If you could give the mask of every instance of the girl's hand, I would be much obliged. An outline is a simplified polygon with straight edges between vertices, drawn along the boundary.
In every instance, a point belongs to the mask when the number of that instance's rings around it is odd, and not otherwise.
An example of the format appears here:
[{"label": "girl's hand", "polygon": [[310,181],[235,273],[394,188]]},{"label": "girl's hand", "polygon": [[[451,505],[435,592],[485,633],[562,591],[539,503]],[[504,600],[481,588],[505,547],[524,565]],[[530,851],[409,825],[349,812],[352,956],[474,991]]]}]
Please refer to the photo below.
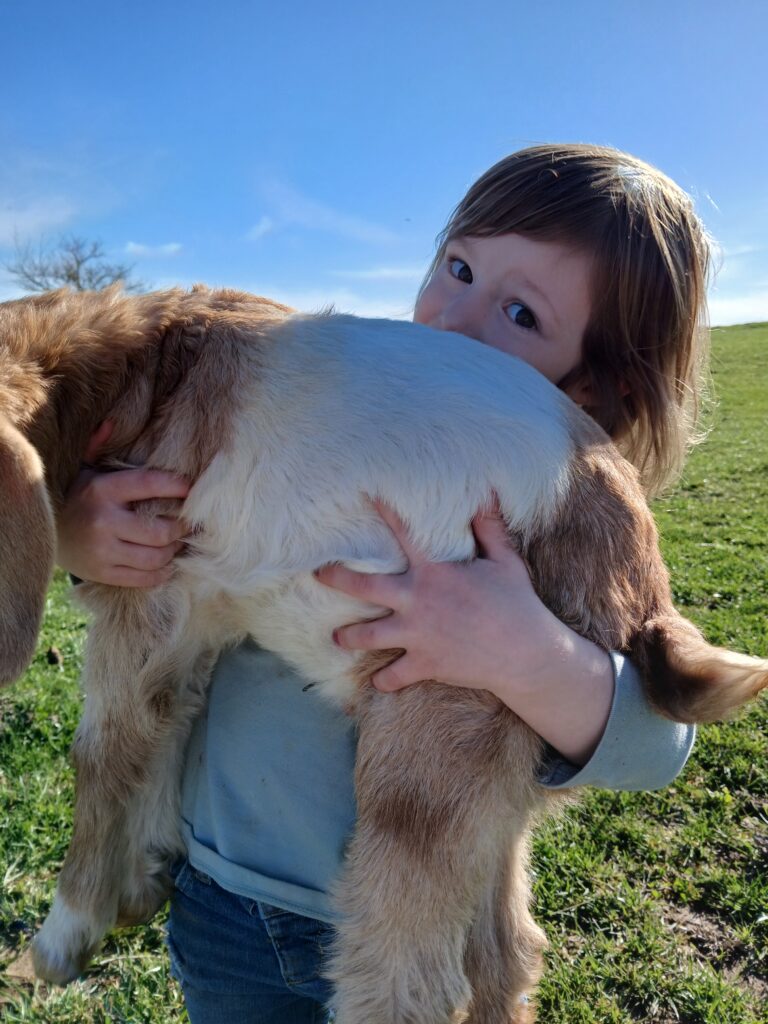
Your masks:
[{"label": "girl's hand", "polygon": [[392,692],[420,681],[429,680],[491,691],[569,759],[587,761],[605,727],[613,693],[613,670],[608,654],[569,629],[544,606],[534,590],[523,560],[513,549],[498,509],[476,515],[472,523],[479,557],[467,563],[432,563],[411,543],[405,527],[393,510],[378,502],[375,507],[398,540],[409,562],[408,570],[398,575],[361,574],[338,565],[323,567],[316,575],[321,582],[365,601],[391,609],[388,616],[339,628],[333,638],[342,648],[353,650],[406,649],[402,656],[372,678],[378,690]]},{"label": "girl's hand", "polygon": [[[81,471],[67,495],[57,523],[59,565],[81,579],[125,587],[151,587],[166,582],[170,576],[172,559],[184,546],[181,539],[190,531],[185,522],[169,516],[148,520],[133,510],[130,503],[155,498],[186,498],[190,485],[187,481],[170,473],[154,470],[129,470],[105,473],[86,467]],[[93,436],[85,454],[86,461],[93,461],[111,433],[111,424],[105,423]]]},{"label": "girl's hand", "polygon": [[428,679],[496,692],[508,682],[512,664],[526,680],[551,659],[541,643],[529,642],[530,634],[547,634],[552,616],[535,595],[525,565],[511,545],[498,510],[479,514],[471,521],[479,556],[470,562],[432,562],[411,543],[406,528],[394,511],[381,502],[374,505],[393,533],[408,559],[409,568],[401,574],[363,574],[338,565],[326,566],[316,574],[320,581],[365,601],[391,609],[389,616],[340,628],[333,635],[338,645],[346,649],[369,650],[404,648],[406,653],[372,678],[377,689],[388,692]]}]

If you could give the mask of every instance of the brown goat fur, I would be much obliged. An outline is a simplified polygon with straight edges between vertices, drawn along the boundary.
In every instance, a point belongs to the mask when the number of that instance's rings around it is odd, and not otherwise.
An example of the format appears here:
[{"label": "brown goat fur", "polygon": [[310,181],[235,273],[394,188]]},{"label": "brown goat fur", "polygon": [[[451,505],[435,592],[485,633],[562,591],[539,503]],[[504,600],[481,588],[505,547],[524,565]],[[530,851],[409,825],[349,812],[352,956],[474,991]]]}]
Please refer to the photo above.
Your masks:
[{"label": "brown goat fur", "polygon": [[[242,293],[199,289],[130,297],[116,291],[79,295],[62,292],[0,305],[0,683],[16,678],[31,659],[55,552],[55,519],[91,433],[108,416],[115,424],[104,458],[105,467],[140,464],[184,474],[197,482],[183,510],[198,530],[171,583],[147,592],[87,584],[78,589],[92,616],[84,673],[87,706],[72,750],[77,772],[75,830],[52,913],[34,944],[40,975],[63,984],[82,971],[109,927],[149,918],[167,894],[169,860],[179,852],[177,789],[185,743],[221,648],[251,634],[263,645],[291,657],[291,608],[311,609],[333,599],[311,576],[311,568],[352,554],[327,543],[317,477],[291,470],[291,459],[326,429],[317,395],[342,380],[346,363],[333,337],[353,338],[365,322],[330,316],[294,317],[285,306]],[[309,662],[296,655],[295,667],[329,664],[325,679],[345,678],[331,694],[355,712],[359,726],[356,780],[359,818],[336,895],[341,914],[336,948],[328,969],[337,989],[337,1024],[531,1024],[535,1012],[519,1003],[541,972],[542,933],[530,917],[525,865],[530,828],[556,798],[535,783],[543,745],[530,729],[490,693],[426,683],[393,695],[378,694],[368,682],[373,672],[398,652],[352,657],[308,636]],[[526,520],[502,494],[502,511],[542,599],[564,622],[605,648],[625,651],[645,675],[648,694],[659,711],[679,721],[713,720],[727,715],[768,685],[768,662],[714,649],[674,610],[653,522],[633,471],[593,422],[530,370],[463,338],[452,342],[467,366],[491,359],[491,376],[518,374],[568,442],[560,489],[552,488],[552,512],[541,501]],[[252,561],[251,592],[229,586],[214,498],[230,513],[268,461],[271,443],[286,491],[253,488],[285,522],[286,541],[299,534],[313,561],[284,570],[275,587],[275,568]],[[342,479],[356,497],[365,491],[393,501],[401,450],[394,442],[393,468],[359,442],[373,469],[350,480],[345,445],[328,450],[331,494]],[[440,502],[440,477],[455,472],[450,441],[447,453],[409,509],[397,508],[416,533]],[[381,525],[361,496],[334,537],[362,524],[373,534]],[[377,406],[339,396],[340,415],[359,414],[352,436]],[[265,524],[253,513],[242,541],[246,563]],[[514,459],[526,457],[526,443],[502,447],[512,481],[522,475]],[[367,328],[378,338],[394,330],[430,340],[423,327],[379,324]],[[299,338],[307,362],[285,369],[278,357]],[[489,498],[487,490],[475,495],[457,531],[466,541],[471,512]],[[536,456],[551,439],[546,427],[527,441]],[[422,440],[430,440],[430,409],[425,405]],[[304,406],[306,433],[291,447]],[[275,608],[288,637],[277,642]],[[147,503],[146,515],[168,511],[162,504]],[[469,462],[483,463],[484,451],[473,451]]]}]

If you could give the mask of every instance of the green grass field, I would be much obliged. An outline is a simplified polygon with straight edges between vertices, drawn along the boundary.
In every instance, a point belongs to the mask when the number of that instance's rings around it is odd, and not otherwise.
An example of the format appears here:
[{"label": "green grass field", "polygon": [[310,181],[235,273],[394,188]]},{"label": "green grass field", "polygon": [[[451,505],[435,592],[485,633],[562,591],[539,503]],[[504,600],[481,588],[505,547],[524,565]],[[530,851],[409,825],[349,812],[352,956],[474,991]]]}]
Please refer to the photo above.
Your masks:
[{"label": "green grass field", "polygon": [[[768,1024],[768,698],[732,723],[702,728],[693,757],[679,780],[665,792],[646,794],[587,793],[580,805],[544,828],[534,846],[536,914],[550,936],[548,967],[539,995],[541,1024]],[[0,695],[0,1019],[9,1022],[123,1022],[155,1024],[186,1021],[178,988],[169,975],[161,922],[113,935],[84,980],[60,991],[32,983],[26,947],[52,900],[55,878],[69,838],[73,778],[66,756],[80,708],[76,682],[84,633],[83,620],[67,603],[65,580],[57,578],[52,586],[38,655],[22,682]],[[681,487],[655,507],[678,606],[716,642],[768,656],[768,324],[715,330],[714,375],[718,405],[711,436],[692,458]],[[45,651],[57,646],[63,663],[49,664]]]}]

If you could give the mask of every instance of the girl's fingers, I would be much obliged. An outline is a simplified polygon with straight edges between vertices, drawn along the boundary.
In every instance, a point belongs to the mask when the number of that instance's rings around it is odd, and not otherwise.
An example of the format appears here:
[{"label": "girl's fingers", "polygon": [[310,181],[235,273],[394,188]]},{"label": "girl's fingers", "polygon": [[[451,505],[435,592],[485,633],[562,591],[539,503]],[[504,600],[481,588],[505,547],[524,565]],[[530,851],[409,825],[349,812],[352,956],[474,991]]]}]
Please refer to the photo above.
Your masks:
[{"label": "girl's fingers", "polygon": [[502,559],[513,549],[506,526],[500,514],[480,512],[473,518],[471,526],[476,540],[480,556],[496,561]]},{"label": "girl's fingers", "polygon": [[346,650],[366,651],[377,650],[388,650],[403,647],[402,639],[396,619],[392,615],[344,626],[335,630],[333,636],[334,642],[340,647]]},{"label": "girl's fingers", "polygon": [[115,513],[114,533],[117,540],[126,544],[155,548],[161,548],[182,540],[189,534],[189,524],[182,520],[166,516],[147,518],[125,510]]},{"label": "girl's fingers", "polygon": [[131,469],[99,475],[99,487],[104,498],[120,504],[160,498],[174,498],[183,499],[188,495],[191,485],[187,479],[165,471],[148,469]]},{"label": "girl's fingers", "polygon": [[471,525],[477,543],[480,556],[486,558],[497,561],[509,556],[510,552],[515,550],[513,541],[510,537],[502,515],[498,497],[495,491],[492,495],[492,502],[489,508],[480,510],[473,518]]},{"label": "girl's fingers", "polygon": [[415,662],[406,652],[388,666],[374,674],[371,681],[378,691],[386,693],[392,693],[403,689],[415,683],[424,681],[419,672]]},{"label": "girl's fingers", "polygon": [[365,602],[396,610],[402,608],[407,592],[407,587],[400,574],[376,574],[360,573],[338,564],[331,564],[316,570],[313,574],[319,582]]},{"label": "girl's fingers", "polygon": [[424,563],[429,560],[425,553],[412,542],[407,526],[392,507],[380,499],[370,499],[372,506],[392,532],[406,556],[410,566]]},{"label": "girl's fingers", "polygon": [[163,568],[151,571],[145,571],[127,566],[115,566],[110,569],[108,574],[104,573],[104,578],[100,581],[112,586],[135,588],[151,588],[167,583],[173,575],[173,567],[169,565]]},{"label": "girl's fingers", "polygon": [[154,572],[168,566],[180,551],[184,549],[185,545],[177,540],[172,543],[157,547],[121,542],[116,552],[116,569],[128,568],[146,572]]}]

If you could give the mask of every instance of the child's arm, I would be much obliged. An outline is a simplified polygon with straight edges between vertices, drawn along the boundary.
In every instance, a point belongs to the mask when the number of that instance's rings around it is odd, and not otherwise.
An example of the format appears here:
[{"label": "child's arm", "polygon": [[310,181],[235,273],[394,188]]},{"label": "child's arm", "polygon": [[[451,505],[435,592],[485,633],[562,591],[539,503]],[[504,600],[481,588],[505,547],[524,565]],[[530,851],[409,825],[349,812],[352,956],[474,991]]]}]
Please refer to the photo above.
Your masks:
[{"label": "child's arm", "polygon": [[615,671],[614,697],[606,727],[590,760],[582,766],[576,766],[550,748],[538,780],[548,788],[567,788],[586,785],[617,790],[653,790],[665,787],[680,773],[691,751],[695,737],[695,727],[676,723],[661,717],[652,710],[644,693],[639,675],[628,660],[618,653],[611,656]]},{"label": "child's arm", "polygon": [[[399,575],[364,575],[339,566],[328,566],[318,573],[319,580],[364,600],[393,609],[390,616],[336,630],[335,641],[347,649],[369,650],[403,648],[407,653],[374,677],[374,683],[381,691],[393,691],[426,678],[493,691],[571,765],[585,765],[596,751],[602,755],[613,741],[605,729],[625,731],[627,762],[634,763],[633,715],[627,713],[626,677],[616,689],[612,656],[560,622],[538,599],[522,560],[510,547],[503,524],[497,515],[478,516],[473,524],[480,557],[469,563],[431,563],[410,543],[405,527],[388,507],[379,505],[378,510],[395,534],[410,562],[409,570]],[[681,742],[690,746],[692,732],[660,718],[650,710],[630,666],[626,667],[635,684],[631,708],[643,707],[642,726],[654,746],[676,748]],[[666,781],[663,767],[660,776],[652,775],[651,788]],[[674,756],[669,778],[685,763]],[[623,778],[617,778],[618,788],[625,788]],[[645,761],[645,753],[639,750],[636,756]]]}]

